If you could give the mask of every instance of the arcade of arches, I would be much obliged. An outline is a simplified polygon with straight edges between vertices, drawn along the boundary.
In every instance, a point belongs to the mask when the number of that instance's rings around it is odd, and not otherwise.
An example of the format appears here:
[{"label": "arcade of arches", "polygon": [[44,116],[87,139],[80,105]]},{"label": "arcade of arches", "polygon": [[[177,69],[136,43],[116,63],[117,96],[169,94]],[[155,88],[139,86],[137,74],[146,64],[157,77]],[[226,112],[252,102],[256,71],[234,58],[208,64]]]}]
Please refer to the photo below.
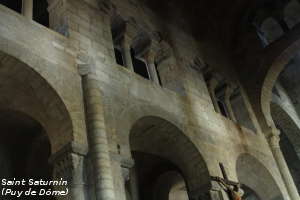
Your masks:
[{"label": "arcade of arches", "polygon": [[[53,200],[276,200],[300,200],[300,0],[247,0],[243,1],[191,0],[181,1],[149,0],[0,0],[0,200],[24,199]],[[32,186],[29,180],[39,183]],[[36,191],[36,196],[27,192]]]}]

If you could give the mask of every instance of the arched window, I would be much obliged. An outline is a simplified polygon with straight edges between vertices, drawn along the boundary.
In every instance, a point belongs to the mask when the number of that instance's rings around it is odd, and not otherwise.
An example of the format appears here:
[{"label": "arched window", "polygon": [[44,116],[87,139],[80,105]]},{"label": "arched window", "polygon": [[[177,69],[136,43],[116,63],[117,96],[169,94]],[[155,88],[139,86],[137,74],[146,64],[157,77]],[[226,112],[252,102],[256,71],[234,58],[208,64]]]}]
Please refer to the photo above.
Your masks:
[{"label": "arched window", "polygon": [[150,76],[148,70],[147,65],[141,58],[137,58],[135,53],[134,49],[131,48],[131,55],[133,64],[134,72],[149,80],[150,78]]}]

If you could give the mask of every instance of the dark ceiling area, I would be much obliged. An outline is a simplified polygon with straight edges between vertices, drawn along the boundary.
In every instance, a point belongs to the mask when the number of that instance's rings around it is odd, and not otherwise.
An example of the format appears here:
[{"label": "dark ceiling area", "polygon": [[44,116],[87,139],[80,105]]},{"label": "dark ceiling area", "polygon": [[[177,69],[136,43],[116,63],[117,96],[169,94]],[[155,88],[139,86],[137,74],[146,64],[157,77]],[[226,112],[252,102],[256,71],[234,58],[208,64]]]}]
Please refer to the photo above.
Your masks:
[{"label": "dark ceiling area", "polygon": [[[253,45],[251,41],[253,41],[253,37],[257,37],[257,27],[260,27],[263,21],[269,17],[272,17],[281,22],[284,16],[283,15],[285,6],[291,1],[289,0],[233,0],[229,1],[211,0],[187,0],[183,1],[179,0],[170,1],[154,0],[142,0],[146,5],[164,19],[174,21],[185,30],[191,33],[199,43],[199,50],[207,64],[222,71],[224,69],[225,73],[230,68],[229,66],[237,65],[234,58],[241,57],[239,54],[243,53],[248,54],[251,48],[256,50],[262,46],[260,43]],[[255,33],[251,37],[249,40],[249,32]],[[248,46],[248,44],[252,45],[257,47]]]}]

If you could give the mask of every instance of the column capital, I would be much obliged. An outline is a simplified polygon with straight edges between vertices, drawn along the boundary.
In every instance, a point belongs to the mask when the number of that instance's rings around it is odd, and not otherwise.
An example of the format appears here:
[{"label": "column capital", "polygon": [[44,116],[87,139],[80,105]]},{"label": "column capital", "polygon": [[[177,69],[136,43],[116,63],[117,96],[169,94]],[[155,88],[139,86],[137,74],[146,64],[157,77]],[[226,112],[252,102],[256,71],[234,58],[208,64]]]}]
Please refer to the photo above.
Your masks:
[{"label": "column capital", "polygon": [[133,159],[129,158],[125,159],[121,159],[121,163],[122,173],[124,180],[126,181],[130,179],[130,173],[131,169],[134,165],[135,164]]},{"label": "column capital", "polygon": [[145,58],[149,64],[153,64],[155,63],[155,59],[158,52],[158,51],[152,48],[152,46],[150,46],[145,56]]},{"label": "column capital", "polygon": [[83,145],[71,142],[59,151],[50,157],[49,161],[53,166],[53,179],[58,180],[62,179],[67,181],[67,186],[55,186],[55,188],[60,189],[68,189],[69,193],[67,197],[60,196],[56,198],[59,200],[72,199],[76,200],[79,199],[83,199],[84,193],[85,178],[84,175],[84,164],[85,156],[87,153],[88,149],[87,145]]},{"label": "column capital", "polygon": [[76,62],[78,70],[78,73],[82,76],[90,74],[92,72],[93,60],[90,56],[84,53],[80,53],[77,55]]},{"label": "column capital", "polygon": [[88,146],[86,145],[81,144],[73,142],[70,142],[70,143],[66,145],[57,152],[52,155],[51,156],[49,160],[50,163],[53,163],[59,160],[65,159],[65,158],[71,154],[79,155],[81,156],[85,156],[87,154],[88,150]]},{"label": "column capital", "polygon": [[280,136],[278,135],[273,134],[273,135],[268,138],[269,145],[273,148],[280,148],[279,141],[280,143]]}]

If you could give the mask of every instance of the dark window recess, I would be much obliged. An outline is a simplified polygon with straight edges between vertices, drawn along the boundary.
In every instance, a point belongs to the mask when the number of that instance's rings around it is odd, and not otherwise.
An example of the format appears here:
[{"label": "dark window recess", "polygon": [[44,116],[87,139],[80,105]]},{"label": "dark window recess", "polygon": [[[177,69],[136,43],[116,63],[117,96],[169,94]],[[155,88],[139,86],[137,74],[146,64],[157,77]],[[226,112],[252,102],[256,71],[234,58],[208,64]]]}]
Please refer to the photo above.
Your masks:
[{"label": "dark window recess", "polygon": [[119,49],[115,48],[114,48],[116,63],[119,65],[124,66],[123,56],[121,51]]},{"label": "dark window recess", "polygon": [[159,83],[162,87],[162,83],[160,74],[158,70],[158,66],[156,62],[155,64],[155,68],[159,82]]},{"label": "dark window recess", "polygon": [[47,11],[48,5],[47,0],[34,0],[33,3],[33,20],[46,27],[49,27],[49,16],[48,9]]},{"label": "dark window recess", "polygon": [[1,4],[19,13],[21,13],[22,7],[22,0],[0,0],[0,4]]},{"label": "dark window recess", "polygon": [[150,78],[148,72],[146,63],[144,63],[144,62],[140,60],[135,57],[135,54],[133,49],[131,49],[131,53],[133,65],[134,70],[136,73],[149,80]]},{"label": "dark window recess", "polygon": [[226,111],[226,109],[224,105],[221,101],[218,101],[218,105],[220,109],[221,114],[226,117],[228,117]]}]

